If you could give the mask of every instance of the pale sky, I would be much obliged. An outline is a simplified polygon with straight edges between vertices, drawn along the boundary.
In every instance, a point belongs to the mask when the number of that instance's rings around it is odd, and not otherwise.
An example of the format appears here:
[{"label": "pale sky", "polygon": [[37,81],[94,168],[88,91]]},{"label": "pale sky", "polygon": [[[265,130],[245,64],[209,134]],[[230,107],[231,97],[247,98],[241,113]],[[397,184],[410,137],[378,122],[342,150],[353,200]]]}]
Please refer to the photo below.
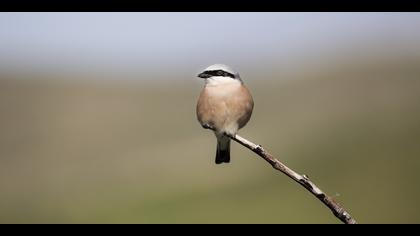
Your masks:
[{"label": "pale sky", "polygon": [[286,64],[310,58],[321,58],[330,54],[347,53],[359,49],[362,54],[366,47],[375,47],[382,44],[385,51],[395,49],[409,53],[420,50],[420,13],[414,13],[0,13],[0,68],[66,68],[70,69],[85,68],[100,70],[107,70],[118,68],[124,70],[142,70],[151,73],[170,70],[195,71],[214,63],[223,63],[242,68],[262,68],[280,63]]}]

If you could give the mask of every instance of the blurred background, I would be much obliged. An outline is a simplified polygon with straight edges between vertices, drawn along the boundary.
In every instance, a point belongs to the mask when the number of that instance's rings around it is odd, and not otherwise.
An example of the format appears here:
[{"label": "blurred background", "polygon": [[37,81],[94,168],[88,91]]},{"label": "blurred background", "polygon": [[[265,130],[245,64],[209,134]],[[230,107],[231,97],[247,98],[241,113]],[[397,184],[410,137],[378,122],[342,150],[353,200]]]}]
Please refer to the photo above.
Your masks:
[{"label": "blurred background", "polygon": [[232,160],[230,164],[214,165],[216,141],[212,132],[201,128],[195,117],[195,104],[204,82],[196,76],[201,70],[214,63],[224,63],[237,70],[253,94],[255,105],[253,118],[239,134],[261,145],[298,173],[306,174],[322,189],[342,205],[361,223],[420,223],[420,175],[420,13],[0,13],[0,223],[340,223],[323,204],[301,187],[238,144],[232,143]]}]

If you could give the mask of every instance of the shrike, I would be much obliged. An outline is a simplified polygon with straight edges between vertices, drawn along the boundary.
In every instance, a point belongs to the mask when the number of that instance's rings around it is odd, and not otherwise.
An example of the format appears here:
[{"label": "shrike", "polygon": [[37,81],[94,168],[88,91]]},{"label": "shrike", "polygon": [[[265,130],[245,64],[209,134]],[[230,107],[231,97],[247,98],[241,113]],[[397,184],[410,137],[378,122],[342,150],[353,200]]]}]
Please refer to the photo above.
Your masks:
[{"label": "shrike", "polygon": [[230,138],[223,134],[235,135],[239,129],[245,126],[250,119],[254,104],[253,99],[249,91],[241,79],[238,73],[234,72],[230,67],[222,64],[216,64],[210,66],[197,76],[205,80],[205,85],[199,97],[196,110],[198,120],[204,128],[212,128],[217,138],[217,147],[215,163],[217,164],[230,162]]}]

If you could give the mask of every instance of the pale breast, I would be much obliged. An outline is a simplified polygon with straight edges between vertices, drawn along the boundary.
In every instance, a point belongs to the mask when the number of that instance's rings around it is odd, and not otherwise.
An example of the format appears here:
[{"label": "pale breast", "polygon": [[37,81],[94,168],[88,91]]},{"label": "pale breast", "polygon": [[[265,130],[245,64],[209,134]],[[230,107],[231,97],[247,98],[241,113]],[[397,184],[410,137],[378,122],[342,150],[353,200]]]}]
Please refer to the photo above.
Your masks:
[{"label": "pale breast", "polygon": [[207,123],[213,125],[216,129],[232,133],[236,133],[237,130],[245,125],[248,121],[252,112],[253,104],[252,98],[248,90],[240,83],[229,83],[229,84],[205,86],[199,98],[197,106],[197,117],[201,124]]},{"label": "pale breast", "polygon": [[213,98],[228,99],[231,97],[229,96],[234,96],[239,90],[240,92],[241,85],[242,84],[238,83],[234,82],[236,83],[231,83],[216,85],[209,85],[204,88],[210,96],[215,97]]}]

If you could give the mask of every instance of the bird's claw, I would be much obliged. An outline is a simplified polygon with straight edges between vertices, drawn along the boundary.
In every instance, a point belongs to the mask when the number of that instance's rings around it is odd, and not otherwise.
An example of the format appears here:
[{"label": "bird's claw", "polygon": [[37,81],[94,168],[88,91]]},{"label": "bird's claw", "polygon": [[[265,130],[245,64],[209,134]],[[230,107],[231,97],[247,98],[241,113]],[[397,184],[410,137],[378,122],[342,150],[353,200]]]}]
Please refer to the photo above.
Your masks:
[{"label": "bird's claw", "polygon": [[213,126],[210,126],[212,125],[205,123],[207,124],[202,124],[202,127],[205,129],[209,129],[214,130]]},{"label": "bird's claw", "polygon": [[233,138],[233,136],[234,138],[236,134],[232,133],[234,134],[231,133],[223,132],[223,135],[229,137]]}]

